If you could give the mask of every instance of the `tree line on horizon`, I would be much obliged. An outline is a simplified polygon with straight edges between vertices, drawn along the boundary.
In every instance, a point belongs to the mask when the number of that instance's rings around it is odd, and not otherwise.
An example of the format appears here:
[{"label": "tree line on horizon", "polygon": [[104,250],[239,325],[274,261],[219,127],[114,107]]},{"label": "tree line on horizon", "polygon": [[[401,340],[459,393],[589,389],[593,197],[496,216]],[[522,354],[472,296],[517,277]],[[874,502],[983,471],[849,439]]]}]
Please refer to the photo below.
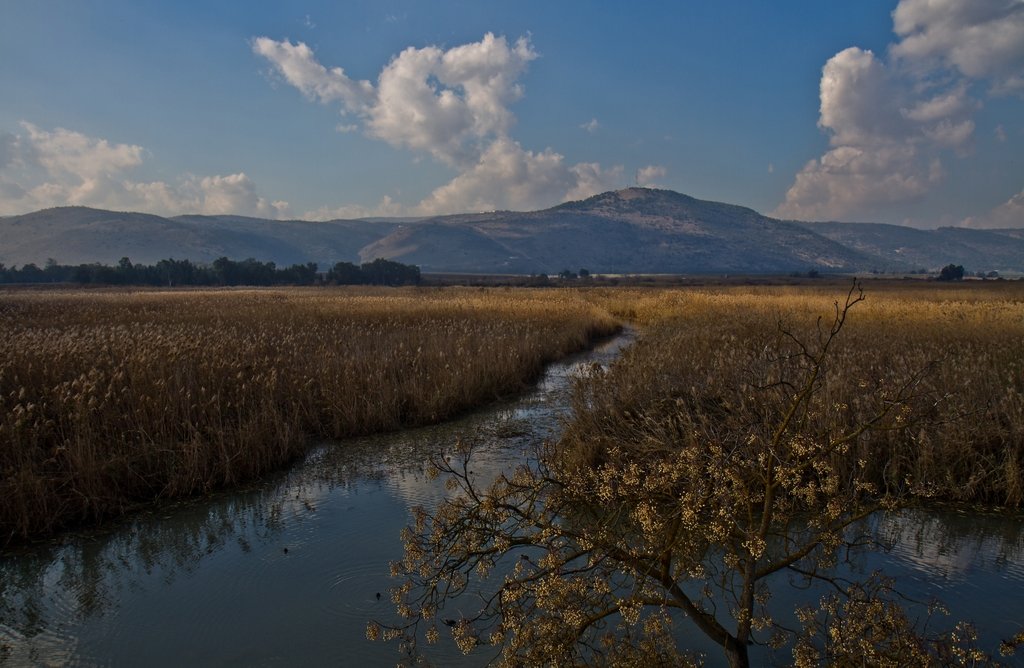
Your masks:
[{"label": "tree line on horizon", "polygon": [[114,266],[97,263],[63,265],[51,259],[41,268],[30,262],[19,268],[6,266],[0,262],[0,284],[72,283],[82,285],[193,286],[249,286],[318,285],[322,284],[345,285],[381,285],[394,286],[419,284],[422,278],[419,267],[380,258],[360,265],[349,262],[336,262],[327,272],[320,272],[317,263],[311,262],[278,268],[274,262],[262,262],[252,258],[236,261],[222,257],[207,265],[169,258],[150,265],[132,263],[128,257],[124,257]]}]

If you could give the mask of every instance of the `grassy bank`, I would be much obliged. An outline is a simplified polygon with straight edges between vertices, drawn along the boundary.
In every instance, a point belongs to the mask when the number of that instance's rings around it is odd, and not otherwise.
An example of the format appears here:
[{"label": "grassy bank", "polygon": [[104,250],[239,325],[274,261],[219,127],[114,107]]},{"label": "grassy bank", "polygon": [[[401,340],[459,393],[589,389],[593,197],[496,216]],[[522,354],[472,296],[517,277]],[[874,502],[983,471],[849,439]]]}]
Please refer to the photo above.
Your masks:
[{"label": "grassy bank", "polygon": [[244,481],[279,466],[303,452],[311,437],[337,438],[438,421],[522,387],[551,360],[585,346],[593,336],[611,333],[616,325],[604,310],[567,291],[467,290],[295,289],[250,291],[16,292],[0,294],[0,544],[74,524],[117,515],[140,501],[185,496]]},{"label": "grassy bank", "polygon": [[[806,416],[811,434],[846,434],[896,400],[896,391],[906,386],[905,421],[898,414],[862,434],[845,454],[841,470],[852,471],[862,461],[867,477],[878,489],[919,497],[1020,507],[1024,501],[1024,285],[981,283],[954,285],[928,284],[867,286],[867,300],[856,305],[825,366],[822,386]],[[781,370],[800,352],[794,342],[780,333],[780,324],[809,346],[818,341],[817,320],[820,315],[826,327],[833,317],[833,302],[846,292],[836,286],[806,287],[736,287],[666,290],[598,290],[588,294],[604,308],[643,325],[641,338],[608,375],[589,378],[577,399],[573,421],[563,441],[564,455],[587,465],[601,462],[614,447],[632,455],[686,441],[689,433],[711,434],[726,445],[769,425],[774,412],[792,398],[779,383]]]}]

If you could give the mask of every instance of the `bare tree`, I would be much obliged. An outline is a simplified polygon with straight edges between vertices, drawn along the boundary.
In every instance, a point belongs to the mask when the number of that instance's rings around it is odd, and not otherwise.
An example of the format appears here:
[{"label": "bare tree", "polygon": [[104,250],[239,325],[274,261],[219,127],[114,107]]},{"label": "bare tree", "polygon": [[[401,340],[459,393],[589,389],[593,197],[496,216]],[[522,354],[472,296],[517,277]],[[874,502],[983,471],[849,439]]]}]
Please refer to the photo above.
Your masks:
[{"label": "bare tree", "polygon": [[[446,623],[463,651],[488,643],[505,664],[629,663],[643,660],[676,664],[697,660],[678,647],[673,618],[683,614],[723,652],[732,666],[749,666],[748,645],[798,646],[798,659],[809,666],[829,654],[831,644],[815,641],[813,630],[827,627],[813,611],[802,613],[805,629],[786,628],[769,614],[770,577],[784,571],[808,581],[827,580],[841,598],[883,606],[889,617],[861,620],[881,635],[908,631],[899,609],[879,602],[880,587],[866,589],[835,580],[828,570],[847,548],[863,544],[867,537],[850,529],[874,511],[896,508],[913,493],[912,482],[878,479],[860,444],[868,434],[909,430],[938,399],[920,389],[927,368],[892,387],[866,387],[867,404],[854,411],[831,393],[833,350],[852,310],[865,297],[856,283],[828,320],[801,336],[781,324],[769,343],[751,355],[730,397],[709,396],[696,386],[647,405],[601,409],[599,397],[616,375],[591,374],[577,395],[575,423],[559,443],[547,445],[540,458],[484,486],[471,473],[472,442],[434,464],[455,494],[432,512],[417,511],[415,524],[404,533],[405,556],[392,570],[405,581],[393,594],[404,622],[390,626],[369,625],[368,636],[435,641]],[[907,643],[925,657],[935,654],[924,638]],[[459,617],[445,617],[445,606],[461,595]]]}]

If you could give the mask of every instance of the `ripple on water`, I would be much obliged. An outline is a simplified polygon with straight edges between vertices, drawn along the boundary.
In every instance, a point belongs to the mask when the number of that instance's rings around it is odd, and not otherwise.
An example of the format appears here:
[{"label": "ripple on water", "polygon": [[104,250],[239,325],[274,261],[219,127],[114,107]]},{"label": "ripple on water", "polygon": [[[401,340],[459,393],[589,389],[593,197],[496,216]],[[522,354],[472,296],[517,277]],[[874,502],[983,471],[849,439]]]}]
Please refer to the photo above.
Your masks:
[{"label": "ripple on water", "polygon": [[65,666],[73,663],[79,666],[97,666],[104,665],[99,662],[76,656],[77,652],[77,639],[71,634],[48,629],[28,636],[0,622],[0,664],[15,666]]},{"label": "ripple on water", "polygon": [[[173,509],[103,541],[71,540],[73,547],[0,566],[0,574],[25,571],[23,591],[38,592],[41,621],[34,625],[0,618],[0,663],[39,665],[94,665],[103,662],[120,665],[394,665],[401,657],[393,645],[365,641],[366,621],[395,619],[388,565],[403,555],[399,533],[410,521],[410,506],[433,506],[446,496],[442,483],[425,475],[428,456],[464,437],[479,438],[485,445],[473,459],[473,473],[482,480],[513,468],[532,454],[531,445],[554,432],[566,410],[571,377],[597,372],[590,361],[607,364],[627,338],[600,352],[553,366],[536,392],[443,425],[326,445],[311,452],[303,463],[254,491]],[[1024,600],[1024,562],[1020,526],[989,525],[972,518],[943,529],[948,517],[933,523],[926,514],[880,525],[880,531],[893,538],[894,549],[876,559],[921,584],[919,591],[941,591],[968,600],[953,600],[955,616],[966,602],[1006,618],[1023,613],[992,606],[984,594],[998,591],[1009,604]],[[481,653],[464,659],[442,629],[443,643],[429,652],[436,665],[478,665],[486,661]],[[441,614],[453,618],[459,615],[457,602]]]}]

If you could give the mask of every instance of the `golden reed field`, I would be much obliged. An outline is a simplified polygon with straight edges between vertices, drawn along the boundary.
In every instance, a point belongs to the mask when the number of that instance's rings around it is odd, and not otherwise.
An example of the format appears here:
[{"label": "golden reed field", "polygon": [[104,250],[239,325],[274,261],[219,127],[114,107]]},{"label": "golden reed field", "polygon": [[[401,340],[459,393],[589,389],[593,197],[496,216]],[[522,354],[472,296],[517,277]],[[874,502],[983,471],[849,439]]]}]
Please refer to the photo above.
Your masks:
[{"label": "golden reed field", "polygon": [[615,320],[577,295],[568,291],[385,289],[366,288],[198,291],[19,291],[0,294],[0,543],[115,515],[141,501],[190,495],[253,478],[301,454],[312,438],[337,438],[438,421],[518,389],[538,375],[545,364],[617,329]]},{"label": "golden reed field", "polygon": [[[809,336],[819,315],[831,318],[833,302],[846,296],[847,284],[788,287],[510,289],[506,288],[306,289],[155,291],[13,291],[0,293],[0,544],[119,514],[141,502],[196,494],[256,477],[300,455],[313,439],[346,437],[437,421],[523,387],[549,362],[630,321],[640,328],[640,340],[578,408],[566,438],[586,456],[587,443],[633,439],[638,414],[657,421],[653,406],[683,406],[721,420],[722,430],[743,422],[744,411],[759,410],[748,392],[752,359],[778,336],[780,320],[798,334]],[[884,483],[912,485],[918,493],[941,498],[1020,506],[1024,489],[1024,282],[971,282],[954,286],[916,282],[866,286],[867,299],[855,307],[830,362],[828,400],[836,405],[875,407],[890,383],[924,370],[920,395],[935,405],[918,431],[877,434],[859,444]],[[832,414],[825,405],[815,419],[828,420]]]},{"label": "golden reed field", "polygon": [[[971,282],[954,285],[919,281],[864,284],[865,301],[854,305],[824,364],[822,382],[802,420],[805,434],[852,433],[892,406],[896,408],[857,438],[837,468],[866,477],[879,492],[914,498],[1020,507],[1024,501],[1024,282]],[[565,455],[587,465],[613,445],[627,452],[642,452],[651,442],[671,440],[681,430],[699,431],[727,444],[736,434],[748,434],[757,423],[769,423],[798,388],[799,342],[813,352],[819,341],[818,317],[823,341],[834,318],[836,299],[842,305],[850,285],[835,284],[823,286],[747,287],[644,291],[628,289],[597,291],[589,296],[616,316],[639,323],[644,334],[608,375],[591,381],[577,399],[573,419],[561,445]],[[786,372],[794,383],[789,391],[781,383]]]}]

